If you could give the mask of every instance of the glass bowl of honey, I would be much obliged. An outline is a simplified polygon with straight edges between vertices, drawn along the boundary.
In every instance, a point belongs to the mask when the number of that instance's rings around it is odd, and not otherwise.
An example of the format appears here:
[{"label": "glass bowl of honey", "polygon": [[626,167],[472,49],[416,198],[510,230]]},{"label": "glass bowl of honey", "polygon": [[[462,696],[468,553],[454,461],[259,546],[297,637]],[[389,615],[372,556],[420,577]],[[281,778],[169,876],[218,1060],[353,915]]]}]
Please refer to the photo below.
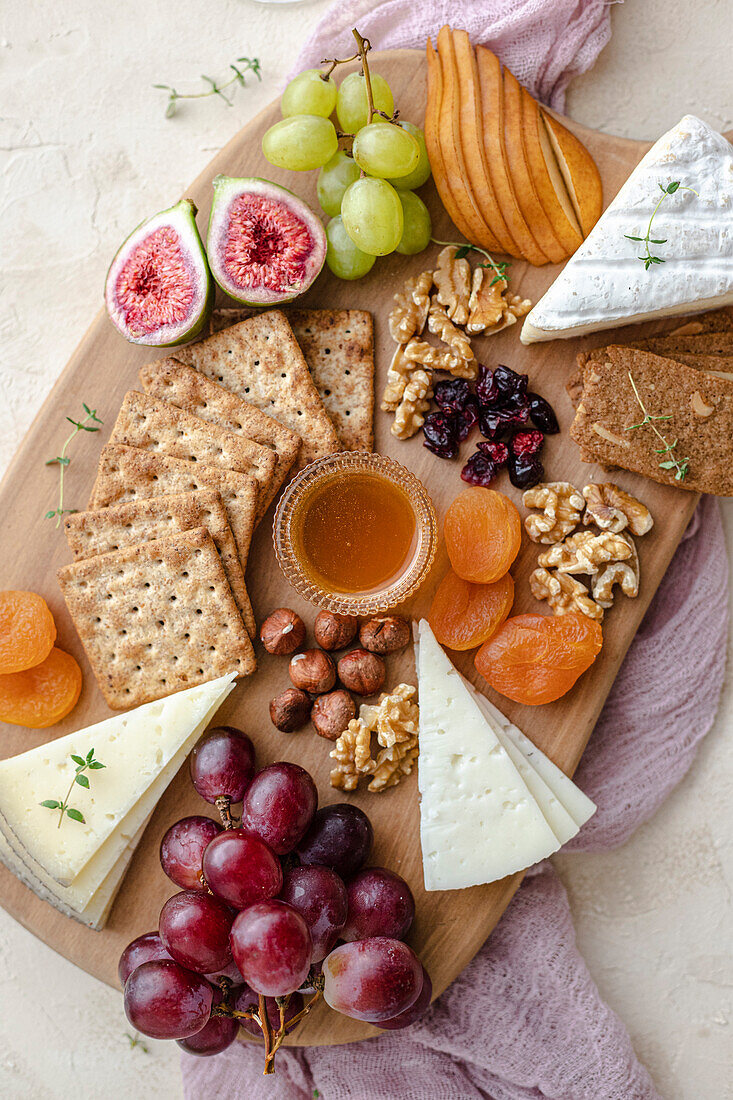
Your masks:
[{"label": "glass bowl of honey", "polygon": [[370,615],[396,607],[416,591],[431,569],[437,542],[437,524],[434,508],[425,487],[410,470],[390,458],[366,452],[340,452],[310,463],[291,483],[281,497],[274,520],[273,539],[278,563],[287,580],[303,598],[321,607],[341,614]]}]

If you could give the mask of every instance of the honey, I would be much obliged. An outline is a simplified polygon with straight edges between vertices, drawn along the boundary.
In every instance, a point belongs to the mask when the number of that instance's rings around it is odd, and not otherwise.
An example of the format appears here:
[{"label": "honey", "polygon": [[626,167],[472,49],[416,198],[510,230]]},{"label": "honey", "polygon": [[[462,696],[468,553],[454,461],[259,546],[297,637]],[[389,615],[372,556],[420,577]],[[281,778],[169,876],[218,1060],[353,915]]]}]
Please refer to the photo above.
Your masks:
[{"label": "honey", "polygon": [[415,512],[406,492],[391,480],[372,472],[344,471],[317,481],[305,494],[294,510],[292,532],[294,549],[304,571],[316,583],[327,591],[349,594],[378,592],[392,584],[409,566],[415,555],[417,543],[417,525]]}]

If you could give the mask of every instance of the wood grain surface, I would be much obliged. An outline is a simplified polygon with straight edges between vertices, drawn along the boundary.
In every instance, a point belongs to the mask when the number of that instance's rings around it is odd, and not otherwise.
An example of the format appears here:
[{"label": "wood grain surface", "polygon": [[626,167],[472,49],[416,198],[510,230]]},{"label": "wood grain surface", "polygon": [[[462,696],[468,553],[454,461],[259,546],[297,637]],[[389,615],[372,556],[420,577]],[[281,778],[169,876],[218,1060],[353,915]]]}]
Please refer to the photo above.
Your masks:
[{"label": "wood grain surface", "polygon": [[[56,504],[58,470],[43,463],[57,453],[68,432],[65,415],[77,416],[84,400],[105,420],[102,432],[78,436],[66,477],[66,507],[85,507],[94,478],[97,457],[110,432],[126,390],[138,388],[138,367],[161,354],[125,343],[100,311],[35,419],[0,487],[0,588],[32,588],[46,597],[57,619],[60,646],[77,656],[85,675],[82,696],[71,716],[50,731],[33,731],[6,725],[0,730],[0,756],[12,755],[109,716],[54,579],[57,568],[71,560],[63,532],[43,515]],[[377,835],[371,861],[403,874],[415,894],[418,914],[408,938],[431,973],[436,996],[461,972],[491,932],[520,882],[520,874],[496,884],[462,891],[426,894],[422,886],[416,774],[388,793],[343,795],[329,787],[329,745],[308,727],[298,734],[279,734],[268,720],[268,700],[289,684],[286,659],[267,656],[258,646],[259,672],[236,689],[216,719],[241,727],[254,739],[260,765],[282,758],[299,762],[315,776],[322,804],[350,800],[370,815]],[[452,654],[459,669],[481,687],[564,771],[574,771],[624,656],[695,507],[697,496],[619,472],[615,480],[649,505],[656,522],[652,532],[639,541],[642,585],[636,601],[620,597],[604,623],[604,651],[566,698],[541,708],[525,708],[492,695],[474,671],[471,654]],[[0,865],[0,902],[13,917],[50,946],[109,985],[117,985],[117,958],[129,939],[156,927],[160,906],[175,891],[158,864],[158,846],[165,828],[186,814],[209,812],[193,790],[185,767],[161,800],[135,856],[103,933],[92,932],[41,902]],[[599,469],[581,463],[567,432],[573,413],[564,388],[579,348],[608,343],[608,336],[521,346],[518,324],[495,337],[474,340],[479,360],[493,366],[500,362],[530,375],[530,385],[553,403],[563,431],[547,441],[544,456],[547,478],[583,484],[603,476]],[[434,246],[421,256],[380,258],[368,276],[354,284],[337,280],[325,269],[299,306],[371,309],[375,319],[378,399],[393,350],[386,322],[393,294],[407,277],[432,265],[438,250]],[[316,173],[288,173],[273,168],[263,158],[259,147],[263,131],[280,116],[277,102],[251,121],[217,156],[186,192],[199,206],[199,226],[205,231],[214,175],[266,176],[293,189],[316,208]],[[459,461],[443,462],[423,448],[421,435],[404,444],[389,434],[391,415],[376,412],[375,449],[408,465],[426,484],[440,517],[461,487]],[[246,579],[259,622],[274,606],[293,606],[311,628],[316,610],[298,601],[278,571],[271,544],[272,508],[255,534]],[[421,51],[398,51],[373,55],[372,67],[388,79],[403,117],[422,124],[425,99],[425,62]],[[593,132],[564,120],[589,148],[601,171],[606,206],[649,145]],[[290,1040],[294,1046],[341,1043],[378,1035],[376,1028],[340,1016],[321,1005]],[[514,260],[510,269],[511,290],[536,301],[557,274],[558,267],[533,268]],[[542,608],[532,599],[527,582],[539,549],[526,539],[513,571],[517,583],[514,613]],[[448,561],[441,543],[431,578],[407,610],[416,617],[425,613]],[[429,182],[421,191],[432,212],[436,239],[459,240]],[[388,685],[415,678],[413,654],[407,652],[388,659]],[[520,496],[503,473],[495,485],[521,505]],[[473,450],[477,437],[463,447],[462,460]]]}]

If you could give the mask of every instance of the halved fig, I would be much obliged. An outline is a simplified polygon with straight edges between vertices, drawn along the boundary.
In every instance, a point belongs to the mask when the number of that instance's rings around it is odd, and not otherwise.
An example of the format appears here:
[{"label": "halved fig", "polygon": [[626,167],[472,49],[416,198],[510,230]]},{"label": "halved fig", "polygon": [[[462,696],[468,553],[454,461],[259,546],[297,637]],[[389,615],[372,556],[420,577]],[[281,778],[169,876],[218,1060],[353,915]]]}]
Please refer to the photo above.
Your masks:
[{"label": "halved fig", "polygon": [[111,320],[126,339],[137,344],[166,347],[184,343],[198,335],[208,320],[213,304],[214,290],[204,249],[195,221],[196,207],[192,201],[185,199],[143,222],[131,233],[117,252],[108,271],[105,288],[105,302]]},{"label": "halved fig", "polygon": [[233,178],[219,175],[214,179],[214,196],[208,229],[207,250],[212,273],[219,286],[233,299],[245,305],[273,305],[291,300],[307,290],[323,268],[327,246],[325,230],[320,220],[305,202],[286,189],[266,180],[257,178]]}]

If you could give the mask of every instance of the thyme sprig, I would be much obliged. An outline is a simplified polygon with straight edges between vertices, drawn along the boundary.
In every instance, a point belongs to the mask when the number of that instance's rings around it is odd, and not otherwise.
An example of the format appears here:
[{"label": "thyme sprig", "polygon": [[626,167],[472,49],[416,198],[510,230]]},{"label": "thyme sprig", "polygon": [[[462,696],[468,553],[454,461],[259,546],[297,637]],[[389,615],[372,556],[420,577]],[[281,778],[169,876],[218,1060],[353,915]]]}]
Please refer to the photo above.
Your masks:
[{"label": "thyme sprig", "polygon": [[683,481],[689,471],[689,457],[679,458],[672,453],[677,449],[678,439],[669,442],[656,426],[656,422],[672,420],[671,414],[661,415],[650,415],[640,395],[632,374],[629,371],[628,376],[636,399],[644,415],[644,420],[625,428],[626,432],[649,426],[662,444],[662,448],[655,448],[654,453],[668,458],[662,457],[658,464],[661,469],[675,471],[675,480]]},{"label": "thyme sprig", "polygon": [[665,263],[665,259],[652,254],[649,246],[662,244],[667,242],[667,238],[651,238],[651,232],[653,220],[666,196],[674,194],[679,190],[690,191],[699,196],[697,191],[693,188],[681,185],[679,181],[673,181],[666,185],[662,184],[658,185],[662,193],[653,210],[647,228],[646,235],[642,237],[628,234],[623,234],[627,239],[645,244],[645,254],[637,257],[644,262],[645,270],[649,270],[652,265]]},{"label": "thyme sprig", "polygon": [[67,415],[66,420],[73,425],[73,430],[64,443],[60,455],[46,462],[46,466],[59,465],[59,501],[57,509],[49,510],[45,515],[45,519],[57,517],[56,528],[60,525],[63,515],[75,512],[78,510],[63,507],[64,499],[64,474],[71,461],[67,454],[67,449],[78,433],[83,432],[96,432],[100,430],[99,426],[104,422],[97,415],[96,410],[91,410],[86,403],[82,403],[86,415],[84,419],[77,421]]},{"label": "thyme sprig", "polygon": [[470,252],[476,252],[484,256],[486,261],[477,265],[477,267],[493,270],[495,273],[489,286],[493,286],[500,281],[508,281],[506,272],[510,266],[509,262],[496,262],[489,252],[481,247],[473,244],[461,244],[457,242],[447,242],[431,238],[432,243],[443,246],[457,247],[455,259],[465,258]]},{"label": "thyme sprig", "polygon": [[94,758],[94,747],[87,754],[85,758],[71,753],[71,759],[76,765],[75,773],[64,800],[49,799],[41,802],[41,806],[50,810],[59,810],[58,828],[60,828],[65,814],[70,819],[86,825],[84,815],[76,808],[69,806],[69,800],[76,784],[88,790],[90,786],[89,778],[85,772],[102,769],[106,766]]},{"label": "thyme sprig", "polygon": [[147,1054],[149,1053],[149,1049],[141,1037],[137,1032],[133,1035],[125,1031],[124,1035],[127,1039],[131,1050],[136,1048]]},{"label": "thyme sprig", "polygon": [[168,96],[165,113],[166,119],[174,116],[178,109],[178,105],[181,100],[204,98],[211,96],[217,96],[224,100],[229,107],[233,106],[233,100],[228,96],[224,94],[224,90],[234,85],[246,86],[246,73],[252,73],[261,81],[260,63],[258,58],[241,57],[236,59],[236,63],[230,63],[229,68],[233,74],[229,78],[220,83],[205,74],[201,74],[201,78],[208,86],[205,90],[194,93],[181,93],[172,86],[165,84],[154,84],[153,87],[167,92]]}]

